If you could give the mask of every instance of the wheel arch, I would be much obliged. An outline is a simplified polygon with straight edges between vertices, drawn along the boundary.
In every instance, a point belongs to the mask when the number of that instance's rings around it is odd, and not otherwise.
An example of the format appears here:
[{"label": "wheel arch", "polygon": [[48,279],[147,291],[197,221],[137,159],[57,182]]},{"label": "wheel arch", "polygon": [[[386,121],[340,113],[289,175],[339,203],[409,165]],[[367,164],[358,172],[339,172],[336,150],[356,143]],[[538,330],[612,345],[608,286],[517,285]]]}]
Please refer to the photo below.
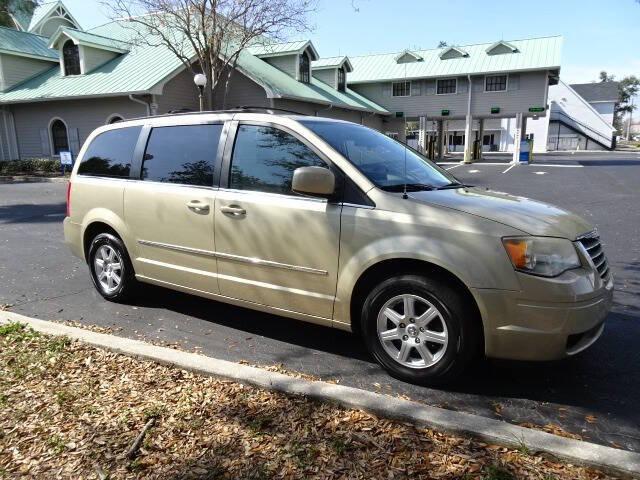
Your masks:
[{"label": "wheel arch", "polygon": [[95,209],[88,213],[83,221],[82,240],[82,244],[85,261],[87,261],[88,252],[91,241],[95,236],[101,233],[110,233],[118,237],[124,244],[129,256],[133,259],[135,257],[135,253],[129,240],[128,231],[124,223],[119,216],[109,210],[103,209]]},{"label": "wheel arch", "polygon": [[469,302],[469,306],[473,309],[476,317],[481,323],[480,330],[484,332],[484,327],[480,308],[471,290],[465,282],[449,270],[435,263],[420,259],[410,258],[389,258],[370,265],[360,274],[354,285],[349,305],[349,326],[354,333],[360,334],[360,313],[365,300],[368,294],[374,286],[388,278],[404,274],[415,274],[439,279],[453,285],[465,298]]}]

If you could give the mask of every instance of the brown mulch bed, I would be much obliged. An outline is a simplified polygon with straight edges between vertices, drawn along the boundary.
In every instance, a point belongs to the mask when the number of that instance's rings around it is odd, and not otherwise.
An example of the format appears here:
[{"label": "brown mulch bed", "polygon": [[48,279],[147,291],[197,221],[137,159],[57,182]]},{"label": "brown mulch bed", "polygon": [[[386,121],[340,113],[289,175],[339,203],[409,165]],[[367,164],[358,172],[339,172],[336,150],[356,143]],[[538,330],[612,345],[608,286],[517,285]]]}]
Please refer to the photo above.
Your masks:
[{"label": "brown mulch bed", "polygon": [[[207,377],[106,351],[60,337],[42,336],[18,324],[0,326],[0,478],[118,479],[122,478],[203,479],[329,478],[350,479],[396,479],[405,478],[486,480],[531,479],[612,479],[596,470],[560,463],[529,452],[526,448],[510,449],[380,418],[363,412]],[[125,455],[146,424],[151,425],[136,452],[128,459]]]}]

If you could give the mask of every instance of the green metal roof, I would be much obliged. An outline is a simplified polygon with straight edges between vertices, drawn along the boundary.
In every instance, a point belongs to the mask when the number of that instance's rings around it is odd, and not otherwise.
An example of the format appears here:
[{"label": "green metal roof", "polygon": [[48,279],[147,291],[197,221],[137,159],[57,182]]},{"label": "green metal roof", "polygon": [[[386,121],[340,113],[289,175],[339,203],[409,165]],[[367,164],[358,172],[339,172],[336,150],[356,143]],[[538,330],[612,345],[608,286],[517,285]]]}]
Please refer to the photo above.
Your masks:
[{"label": "green metal roof", "polygon": [[278,43],[267,43],[255,45],[248,48],[250,53],[258,57],[268,57],[297,54],[300,53],[309,47],[310,47],[314,57],[312,60],[318,59],[319,56],[311,41],[307,40],[302,40],[300,41]]},{"label": "green metal roof", "polygon": [[[63,76],[58,65],[0,94],[0,103],[13,103],[72,98],[125,95],[133,93],[149,93],[173,74],[185,67],[168,48],[143,44],[129,44],[130,40],[136,35],[136,24],[124,20],[109,23],[85,32],[64,28],[65,33],[76,37],[81,41],[105,41],[128,45],[131,51],[115,58],[87,74],[74,76]],[[237,64],[238,70],[263,87],[270,98],[285,98],[356,110],[388,114],[385,109],[349,89],[341,92],[314,78],[307,84],[298,81],[270,64],[247,51],[242,51],[238,58]],[[32,34],[22,34],[31,37],[43,38]]]},{"label": "green metal roof", "polygon": [[349,57],[355,69],[348,77],[348,83],[367,83],[402,79],[440,77],[508,71],[524,71],[528,70],[560,68],[562,36],[548,37],[508,41],[507,45],[515,47],[517,52],[491,55],[486,52],[495,42],[456,47],[467,53],[467,57],[441,59],[440,54],[451,47],[417,51],[412,52],[423,58],[422,61],[398,64],[396,60],[397,53]]},{"label": "green metal roof", "polygon": [[347,69],[350,73],[353,69],[353,67],[348,57],[346,56],[339,56],[333,57],[322,58],[311,63],[312,69],[317,70],[325,69],[338,68],[345,64],[347,65]]},{"label": "green metal roof", "polygon": [[0,53],[4,53],[41,59],[58,61],[58,53],[52,50],[47,47],[48,39],[45,37],[5,27],[0,27]]},{"label": "green metal roof", "polygon": [[[147,93],[169,76],[182,67],[182,62],[167,48],[144,45],[131,46],[131,52],[117,57],[92,71],[88,74],[75,76],[63,76],[58,65],[37,76],[27,80],[0,95],[0,103],[12,103],[60,99],[72,97],[77,98],[99,96],[111,96],[135,93]],[[119,24],[109,24],[95,29],[90,33],[101,34],[106,31],[117,40],[126,41],[135,33]]]},{"label": "green metal roof", "polygon": [[303,83],[290,76],[248,52],[241,52],[238,58],[237,66],[239,71],[260,85],[264,87],[269,97],[276,98],[285,98],[335,106],[335,107],[389,114],[384,108],[348,89],[346,92],[341,92],[312,77],[310,84]]},{"label": "green metal roof", "polygon": [[51,38],[49,42],[49,47],[54,49],[54,47],[61,36],[64,35],[71,39],[77,44],[85,45],[96,48],[100,48],[121,53],[124,53],[130,50],[131,46],[125,42],[111,38],[106,37],[92,33],[81,31],[68,27],[62,27],[61,25]]}]

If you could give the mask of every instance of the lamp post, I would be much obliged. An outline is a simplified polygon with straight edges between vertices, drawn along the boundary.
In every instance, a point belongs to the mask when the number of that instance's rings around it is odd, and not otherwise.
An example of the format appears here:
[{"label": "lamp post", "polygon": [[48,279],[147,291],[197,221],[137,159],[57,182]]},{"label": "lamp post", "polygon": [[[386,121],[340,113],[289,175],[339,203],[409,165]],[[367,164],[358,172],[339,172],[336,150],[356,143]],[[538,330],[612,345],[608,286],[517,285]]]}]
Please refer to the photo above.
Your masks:
[{"label": "lamp post", "polygon": [[204,111],[203,102],[203,92],[204,88],[207,84],[207,79],[205,75],[203,74],[196,74],[194,77],[194,82],[198,88],[199,92],[199,103],[200,111]]}]

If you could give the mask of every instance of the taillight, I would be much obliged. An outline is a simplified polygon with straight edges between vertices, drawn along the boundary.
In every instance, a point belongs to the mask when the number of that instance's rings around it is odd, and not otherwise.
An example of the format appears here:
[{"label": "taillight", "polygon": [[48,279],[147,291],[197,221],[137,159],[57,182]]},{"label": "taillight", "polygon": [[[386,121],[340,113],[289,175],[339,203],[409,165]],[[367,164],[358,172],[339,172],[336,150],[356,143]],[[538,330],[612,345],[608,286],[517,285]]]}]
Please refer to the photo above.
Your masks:
[{"label": "taillight", "polygon": [[69,181],[67,185],[66,196],[66,216],[69,217],[71,216],[71,181]]}]

